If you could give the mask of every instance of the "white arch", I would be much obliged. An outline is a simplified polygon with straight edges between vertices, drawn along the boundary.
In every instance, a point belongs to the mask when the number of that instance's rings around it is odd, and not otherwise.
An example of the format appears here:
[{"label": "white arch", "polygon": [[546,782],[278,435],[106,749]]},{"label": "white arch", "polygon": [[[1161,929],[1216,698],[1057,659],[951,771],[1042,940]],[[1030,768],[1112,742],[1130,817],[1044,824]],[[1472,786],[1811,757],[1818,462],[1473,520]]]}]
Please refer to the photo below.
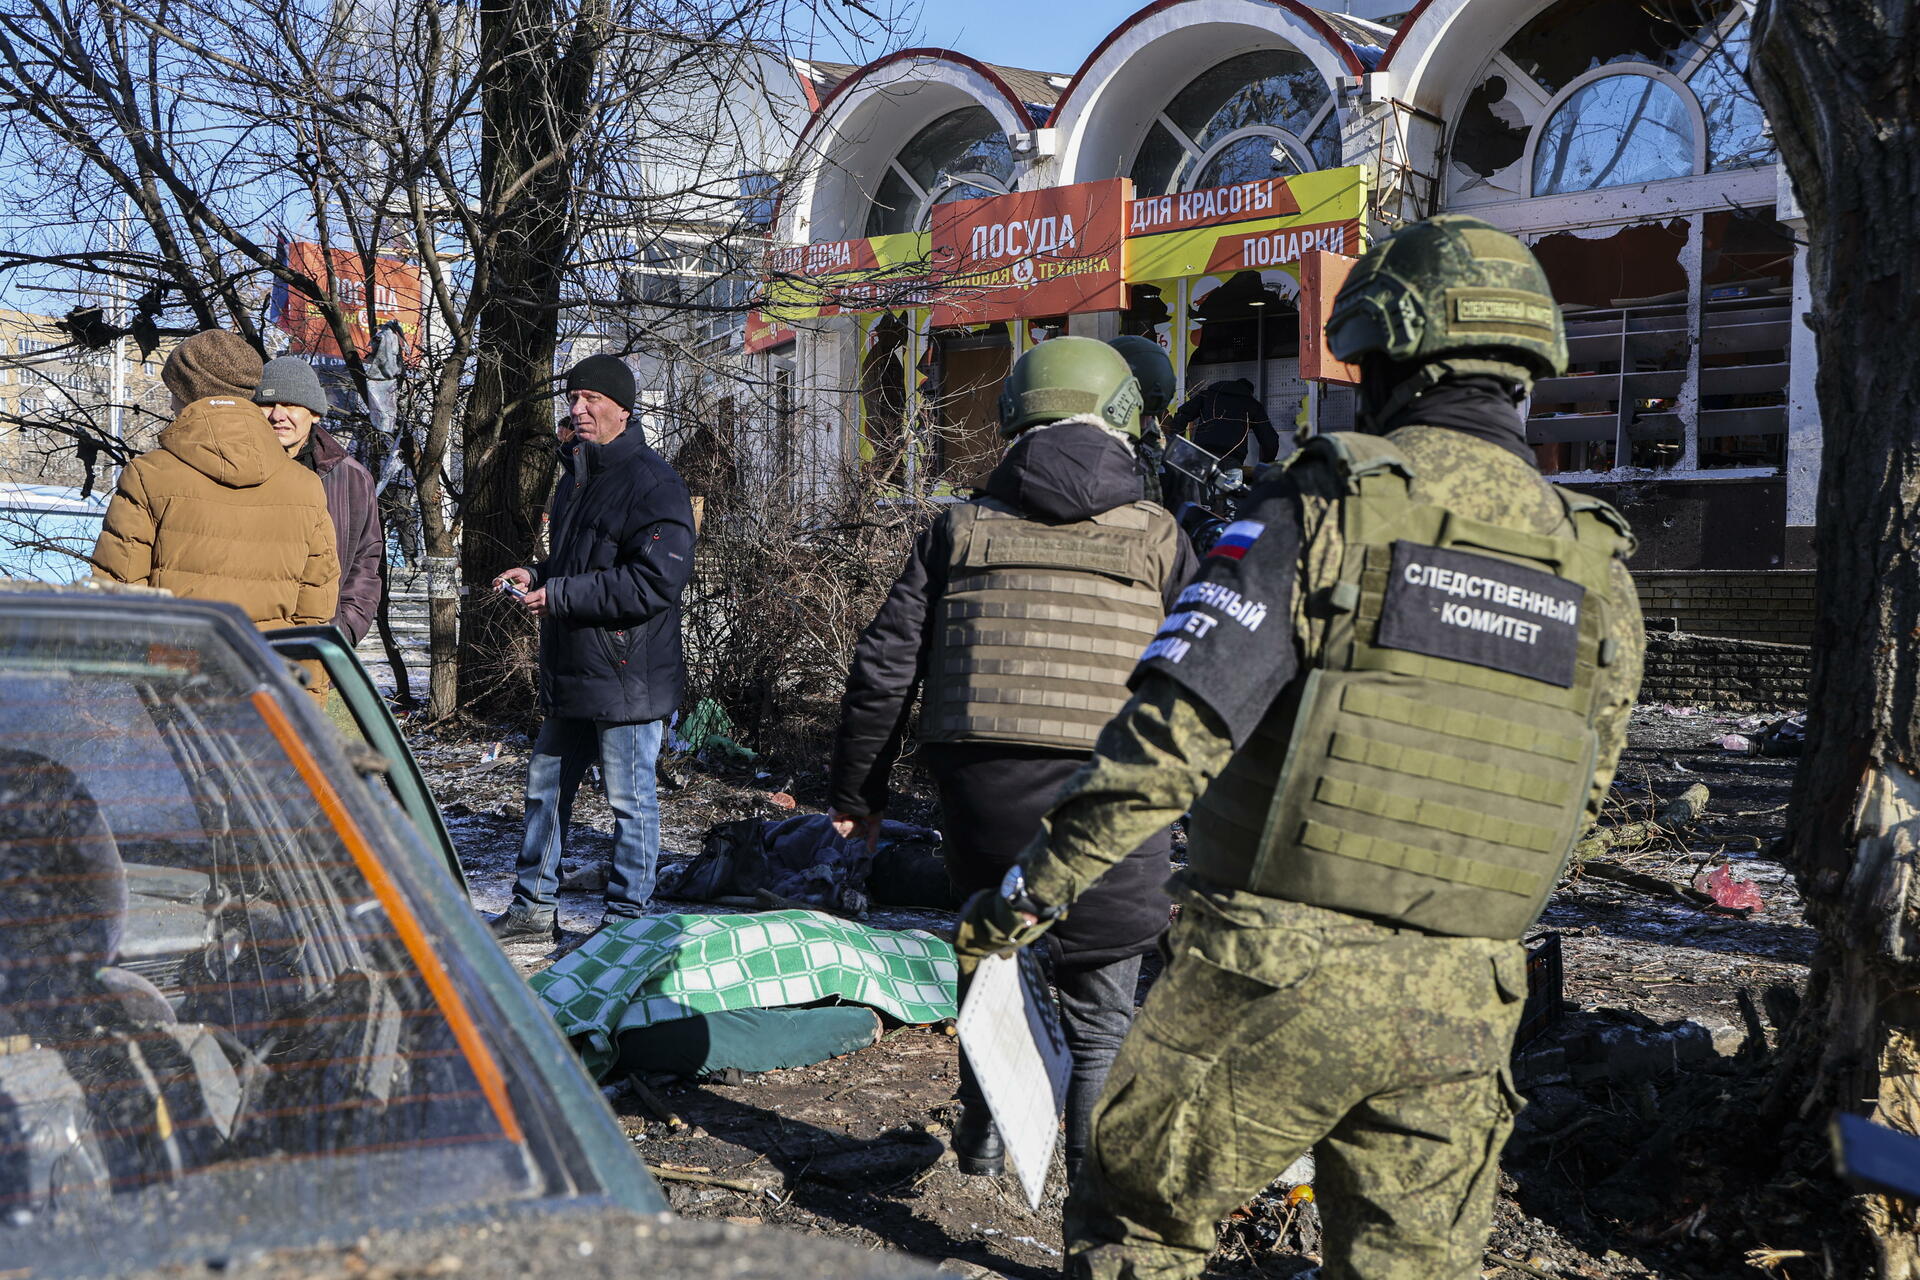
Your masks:
[{"label": "white arch", "polygon": [[1124,176],[1156,115],[1179,90],[1210,67],[1247,52],[1277,48],[1302,53],[1314,66],[1337,101],[1339,81],[1356,73],[1358,59],[1323,23],[1274,0],[1164,0],[1119,28],[1082,68],[1050,123],[1058,131],[1061,184]]},{"label": "white arch", "polygon": [[1521,26],[1556,0],[1424,0],[1401,25],[1380,67],[1397,100],[1451,122],[1461,102],[1476,84],[1490,56],[1502,48]]},{"label": "white arch", "polygon": [[1026,133],[1034,127],[1024,108],[990,70],[972,60],[940,51],[912,51],[864,67],[834,91],[803,134],[796,162],[799,171],[781,210],[780,238],[789,243],[863,237],[868,207],[889,162],[920,129],[956,109],[984,107],[1007,134]]}]

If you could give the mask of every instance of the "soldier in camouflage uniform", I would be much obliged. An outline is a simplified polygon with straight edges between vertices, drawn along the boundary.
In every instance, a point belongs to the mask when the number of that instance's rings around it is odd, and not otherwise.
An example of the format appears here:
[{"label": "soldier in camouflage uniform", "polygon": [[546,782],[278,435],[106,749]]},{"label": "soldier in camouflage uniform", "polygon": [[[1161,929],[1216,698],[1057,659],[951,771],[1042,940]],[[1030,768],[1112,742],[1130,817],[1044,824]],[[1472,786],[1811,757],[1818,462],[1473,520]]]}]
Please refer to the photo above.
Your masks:
[{"label": "soldier in camouflage uniform", "polygon": [[1129,1035],[1094,1114],[1091,1148],[1066,1209],[1072,1275],[1102,1278],[1198,1276],[1223,1218],[1310,1149],[1316,1154],[1329,1280],[1462,1280],[1479,1274],[1503,1143],[1519,1103],[1506,1066],[1525,993],[1523,937],[1609,787],[1642,671],[1642,626],[1625,559],[1634,544],[1623,518],[1603,503],[1547,484],[1525,443],[1519,406],[1533,379],[1565,370],[1564,332],[1542,271],[1519,242],[1476,220],[1446,215],[1405,229],[1368,253],[1341,292],[1327,330],[1334,354],[1360,364],[1367,433],[1320,436],[1261,484],[1143,657],[1134,692],[998,894],[977,896],[963,913],[957,944],[966,955],[1008,950],[1037,938],[1138,836],[1191,806],[1190,863],[1172,885],[1183,912],[1169,938],[1170,964]]},{"label": "soldier in camouflage uniform", "polygon": [[1111,340],[1109,344],[1124,358],[1139,383],[1142,395],[1141,430],[1135,449],[1140,465],[1143,493],[1146,500],[1165,506],[1161,478],[1165,444],[1161,421],[1175,393],[1176,382],[1170,359],[1159,343],[1148,337],[1130,335]]}]

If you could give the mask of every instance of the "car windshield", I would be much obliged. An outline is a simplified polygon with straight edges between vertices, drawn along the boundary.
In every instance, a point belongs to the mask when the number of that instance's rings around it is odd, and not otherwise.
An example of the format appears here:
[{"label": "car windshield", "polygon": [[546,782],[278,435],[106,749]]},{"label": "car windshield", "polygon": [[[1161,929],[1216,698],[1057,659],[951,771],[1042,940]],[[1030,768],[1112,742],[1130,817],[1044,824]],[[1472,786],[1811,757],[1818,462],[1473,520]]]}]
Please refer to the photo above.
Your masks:
[{"label": "car windshield", "polygon": [[110,1261],[138,1241],[140,1254],[166,1249],[161,1237],[278,1237],[316,1223],[530,1197],[545,1190],[493,1044],[409,901],[384,850],[393,833],[364,817],[306,746],[295,720],[211,622],[86,610],[8,615],[0,635],[0,965],[0,1253],[10,1266],[72,1268],[78,1257]]}]

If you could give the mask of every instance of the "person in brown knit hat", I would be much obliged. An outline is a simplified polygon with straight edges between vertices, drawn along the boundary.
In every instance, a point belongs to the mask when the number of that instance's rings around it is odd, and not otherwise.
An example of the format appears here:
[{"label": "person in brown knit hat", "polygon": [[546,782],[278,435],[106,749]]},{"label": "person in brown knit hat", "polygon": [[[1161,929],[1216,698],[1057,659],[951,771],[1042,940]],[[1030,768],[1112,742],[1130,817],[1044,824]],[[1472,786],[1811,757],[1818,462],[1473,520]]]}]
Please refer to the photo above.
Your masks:
[{"label": "person in brown knit hat", "polygon": [[173,395],[176,418],[159,436],[159,447],[132,460],[121,474],[92,557],[95,578],[167,589],[182,597],[224,601],[237,605],[261,629],[326,623],[335,615],[340,574],[334,534],[320,478],[286,454],[253,398],[263,367],[260,355],[243,337],[223,330],[207,330],[187,338],[168,356],[161,377]]},{"label": "person in brown knit hat", "polygon": [[243,337],[225,330],[211,329],[190,336],[172,351],[163,365],[162,380],[177,399],[175,412],[185,405],[207,397],[226,396],[250,400],[261,379],[263,368],[262,356]]}]

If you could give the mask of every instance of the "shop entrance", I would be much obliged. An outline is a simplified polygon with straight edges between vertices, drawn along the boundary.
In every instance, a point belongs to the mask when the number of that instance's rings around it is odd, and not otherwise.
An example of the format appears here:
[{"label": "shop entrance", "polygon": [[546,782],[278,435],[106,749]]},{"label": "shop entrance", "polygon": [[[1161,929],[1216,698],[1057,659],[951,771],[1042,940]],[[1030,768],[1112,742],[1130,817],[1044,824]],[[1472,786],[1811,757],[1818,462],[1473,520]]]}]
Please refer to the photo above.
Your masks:
[{"label": "shop entrance", "polygon": [[1002,452],[998,428],[998,400],[1013,359],[1012,343],[1004,323],[968,329],[935,330],[930,340],[931,377],[929,391],[932,416],[935,480],[961,487],[982,484]]}]

